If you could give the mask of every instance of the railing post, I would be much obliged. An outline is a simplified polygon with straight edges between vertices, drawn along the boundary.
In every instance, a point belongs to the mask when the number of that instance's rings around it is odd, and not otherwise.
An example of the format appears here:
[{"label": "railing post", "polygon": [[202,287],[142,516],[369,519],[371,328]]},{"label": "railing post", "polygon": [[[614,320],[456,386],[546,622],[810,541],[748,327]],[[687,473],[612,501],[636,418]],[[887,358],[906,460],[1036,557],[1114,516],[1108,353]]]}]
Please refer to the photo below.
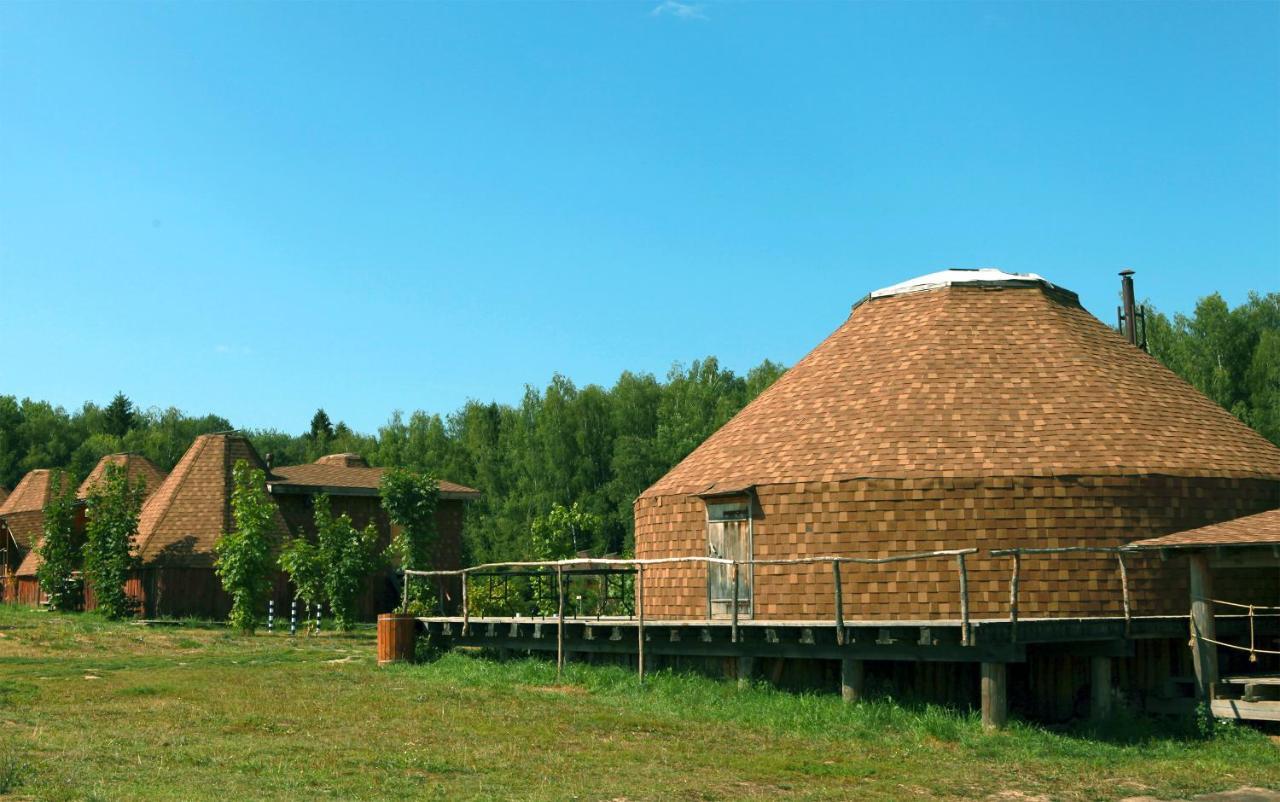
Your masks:
[{"label": "railing post", "polygon": [[960,590],[962,637],[962,645],[970,646],[970,621],[969,606],[967,573],[964,554],[958,554],[957,558],[960,584]]},{"label": "railing post", "polygon": [[1129,588],[1127,580],[1127,570],[1123,554],[1117,550],[1116,554],[1121,581],[1122,589],[1122,599],[1125,624],[1125,637],[1129,638],[1131,634],[1131,613]]},{"label": "railing post", "polygon": [[1013,565],[1010,587],[1010,634],[1012,642],[1017,642],[1018,610],[1018,602],[1021,555],[1018,551],[1014,551],[1012,555]]},{"label": "railing post", "polygon": [[739,639],[739,598],[740,594],[739,573],[739,564],[735,559],[732,563],[732,576],[733,590],[731,628],[731,639],[733,643],[737,643]]},{"label": "railing post", "polygon": [[462,633],[465,638],[469,633],[469,615],[467,577],[469,576],[465,570],[461,572],[461,600],[463,611],[463,622]]},{"label": "railing post", "polygon": [[838,558],[832,561],[834,588],[835,620],[837,639],[837,645],[842,646],[847,643],[845,624],[843,613],[843,605],[841,571],[841,566]]},{"label": "railing post", "polygon": [[403,591],[402,610],[407,612],[409,595],[409,590],[410,574],[404,571],[403,578]]},{"label": "railing post", "polygon": [[556,573],[558,602],[557,625],[557,681],[562,676],[564,663],[564,631],[565,617],[564,613],[565,601],[565,592],[562,566],[556,565]]},{"label": "railing post", "polygon": [[635,600],[634,604],[637,617],[638,657],[638,676],[640,684],[644,683],[645,665],[644,647],[645,643],[644,622],[644,598],[643,594],[644,578],[644,563],[638,563],[636,567]]},{"label": "railing post", "polygon": [[706,573],[705,580],[706,592],[706,614],[707,622],[710,623],[713,619],[713,609],[711,573],[713,568],[717,564],[709,562],[703,562]]}]

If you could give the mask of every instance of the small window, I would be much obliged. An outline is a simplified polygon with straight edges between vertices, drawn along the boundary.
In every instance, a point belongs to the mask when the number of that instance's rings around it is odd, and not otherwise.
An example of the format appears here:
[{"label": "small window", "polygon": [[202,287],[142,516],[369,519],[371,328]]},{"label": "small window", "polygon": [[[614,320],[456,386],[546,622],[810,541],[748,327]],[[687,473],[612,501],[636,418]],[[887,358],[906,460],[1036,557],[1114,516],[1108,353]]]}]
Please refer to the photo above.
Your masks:
[{"label": "small window", "polygon": [[709,521],[742,521],[750,518],[750,506],[748,502],[711,503],[707,504],[708,517]]}]

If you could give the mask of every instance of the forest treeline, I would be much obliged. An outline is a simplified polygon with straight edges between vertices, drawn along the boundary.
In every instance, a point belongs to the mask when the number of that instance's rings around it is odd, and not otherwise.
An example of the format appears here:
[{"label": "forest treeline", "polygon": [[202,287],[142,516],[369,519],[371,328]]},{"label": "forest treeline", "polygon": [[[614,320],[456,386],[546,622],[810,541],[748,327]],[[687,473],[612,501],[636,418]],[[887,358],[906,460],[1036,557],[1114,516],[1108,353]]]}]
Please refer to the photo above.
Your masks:
[{"label": "forest treeline", "polygon": [[[631,549],[633,499],[779,377],[784,367],[767,360],[741,376],[722,367],[713,356],[685,366],[675,365],[663,380],[646,373],[624,372],[611,387],[579,386],[559,374],[544,388],[527,387],[518,405],[471,401],[452,414],[396,413],[375,434],[358,433],[320,409],[302,433],[247,429],[260,454],[272,453],[278,466],[311,461],[325,453],[358,452],[374,465],[404,467],[475,487],[484,495],[469,507],[466,534],[469,560],[527,558],[537,549],[530,531],[558,505],[577,510],[590,525],[580,546],[599,554]],[[1151,353],[1193,385],[1271,440],[1280,445],[1280,293],[1255,294],[1233,309],[1217,293],[1200,299],[1193,313],[1168,316],[1149,309],[1146,323]],[[88,403],[73,413],[45,402],[0,395],[0,485],[11,488],[28,469],[59,466],[81,479],[104,453],[138,451],[168,471],[198,434],[232,429],[232,422],[220,416],[189,417],[176,409],[137,410],[122,393],[104,406]]]},{"label": "forest treeline", "polygon": [[[527,387],[518,405],[471,401],[447,416],[419,411],[406,416],[397,411],[375,434],[359,433],[319,409],[304,432],[295,434],[272,430],[244,429],[261,455],[272,454],[276,465],[304,463],[333,452],[358,452],[373,465],[407,468],[480,489],[483,496],[469,505],[465,530],[469,560],[491,560],[529,556],[531,524],[557,504],[579,510],[592,523],[579,546],[599,554],[631,550],[632,500],[781,375],[785,368],[768,360],[739,376],[710,356],[686,366],[675,365],[662,381],[652,374],[624,372],[611,387],[579,386],[557,374],[545,388]],[[137,411],[122,393],[103,406],[89,403],[72,413],[44,402],[0,395],[0,485],[11,488],[27,470],[40,467],[65,467],[80,481],[103,455],[123,451],[139,452],[169,471],[198,434],[231,429],[233,423],[217,415],[189,418],[176,409]]]}]

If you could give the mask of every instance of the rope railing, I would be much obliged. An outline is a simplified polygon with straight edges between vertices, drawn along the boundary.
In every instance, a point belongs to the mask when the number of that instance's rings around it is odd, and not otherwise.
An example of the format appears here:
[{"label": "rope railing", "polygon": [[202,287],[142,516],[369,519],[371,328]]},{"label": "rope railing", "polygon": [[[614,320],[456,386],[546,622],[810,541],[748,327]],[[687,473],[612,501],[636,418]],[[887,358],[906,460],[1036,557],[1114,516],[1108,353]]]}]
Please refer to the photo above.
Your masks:
[{"label": "rope railing", "polygon": [[[731,612],[731,642],[740,643],[739,612],[741,597],[741,567],[830,564],[833,572],[835,609],[834,620],[839,646],[848,643],[843,607],[843,596],[840,566],[844,564],[880,565],[922,559],[955,558],[960,588],[961,622],[961,643],[971,646],[971,628],[966,557],[978,552],[977,548],[966,548],[918,552],[884,557],[854,557],[843,555],[819,555],[797,558],[735,560],[706,556],[691,556],[656,558],[573,558],[560,560],[492,562],[461,569],[404,570],[403,604],[407,609],[409,597],[409,578],[414,577],[462,577],[462,632],[465,636],[470,631],[470,610],[466,580],[469,575],[506,568],[533,568],[554,571],[557,588],[557,669],[562,672],[564,661],[565,583],[566,569],[615,566],[634,567],[636,576],[634,610],[637,627],[639,674],[642,682],[644,673],[644,576],[646,568],[687,563],[729,567],[733,589]],[[713,616],[708,598],[708,621]]]},{"label": "rope railing", "polygon": [[1068,547],[1020,548],[991,550],[991,557],[1011,556],[1013,562],[1010,583],[1010,637],[1013,642],[1017,642],[1018,610],[1018,599],[1021,559],[1022,555],[1044,555],[1078,553],[1094,553],[1115,555],[1121,584],[1123,612],[1126,638],[1131,635],[1132,620],[1127,567],[1124,557],[1127,552],[1119,547],[1074,546]]},{"label": "rope railing", "polygon": [[1280,611],[1280,606],[1273,606],[1245,604],[1222,600],[1199,597],[1193,599],[1193,603],[1200,602],[1215,605],[1221,604],[1227,606],[1246,610],[1249,627],[1249,646],[1245,647],[1216,640],[1203,635],[1196,626],[1194,619],[1190,621],[1191,639],[1188,644],[1193,647],[1197,640],[1223,647],[1249,653],[1249,663],[1257,663],[1257,654],[1275,655],[1280,657],[1280,650],[1261,649],[1256,646],[1256,633],[1255,620],[1257,611]]}]

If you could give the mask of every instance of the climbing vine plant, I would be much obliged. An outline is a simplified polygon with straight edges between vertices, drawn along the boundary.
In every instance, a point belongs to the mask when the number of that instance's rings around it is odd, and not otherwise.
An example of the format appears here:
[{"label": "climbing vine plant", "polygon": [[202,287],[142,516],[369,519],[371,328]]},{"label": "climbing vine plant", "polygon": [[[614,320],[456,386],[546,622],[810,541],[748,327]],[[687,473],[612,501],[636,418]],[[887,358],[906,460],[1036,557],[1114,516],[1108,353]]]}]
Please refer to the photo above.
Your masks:
[{"label": "climbing vine plant", "polygon": [[238,460],[233,467],[233,489],[231,503],[235,526],[232,532],[222,534],[215,546],[215,568],[224,588],[233,601],[228,623],[243,633],[252,634],[261,620],[261,608],[270,588],[275,506],[266,492],[264,471],[251,467],[246,460]]}]

